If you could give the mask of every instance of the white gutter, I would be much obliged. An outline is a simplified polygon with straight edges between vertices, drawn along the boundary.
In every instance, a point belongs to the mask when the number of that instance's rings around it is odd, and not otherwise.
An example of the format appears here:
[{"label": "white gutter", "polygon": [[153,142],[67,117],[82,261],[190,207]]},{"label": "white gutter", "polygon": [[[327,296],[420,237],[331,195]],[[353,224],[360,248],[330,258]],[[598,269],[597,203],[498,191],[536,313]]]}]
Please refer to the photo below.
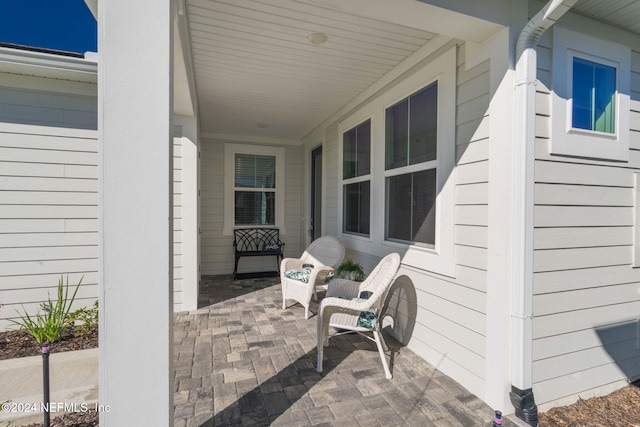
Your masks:
[{"label": "white gutter", "polygon": [[4,47],[0,47],[0,72],[28,75],[66,80],[95,83],[97,82],[97,63],[95,55],[91,55],[87,58],[82,58],[55,54],[53,51],[51,53]]},{"label": "white gutter", "polygon": [[514,206],[513,231],[512,322],[512,388],[511,399],[516,409],[516,415],[531,425],[537,425],[537,409],[533,400],[532,384],[533,290],[533,242],[534,176],[535,110],[537,63],[537,45],[541,35],[572,7],[579,0],[550,0],[526,25],[519,36],[516,47],[516,76],[515,99],[514,172],[513,204]]}]

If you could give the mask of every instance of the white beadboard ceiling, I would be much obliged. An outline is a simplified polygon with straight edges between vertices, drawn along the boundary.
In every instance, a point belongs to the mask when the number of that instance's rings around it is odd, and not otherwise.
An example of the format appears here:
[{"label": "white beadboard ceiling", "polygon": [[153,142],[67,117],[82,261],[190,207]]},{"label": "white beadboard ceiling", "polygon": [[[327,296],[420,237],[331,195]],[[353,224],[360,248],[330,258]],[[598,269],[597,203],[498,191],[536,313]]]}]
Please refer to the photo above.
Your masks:
[{"label": "white beadboard ceiling", "polygon": [[[338,11],[321,5],[298,0],[187,0],[187,12],[202,131],[222,135],[234,135],[298,140],[434,37],[433,33]],[[306,37],[319,31],[329,38],[323,45],[313,45]]]},{"label": "white beadboard ceiling", "polygon": [[[185,0],[201,127],[204,133],[250,140],[270,139],[292,141],[299,140],[437,35],[479,41],[496,31],[496,25],[452,13],[441,15],[431,3],[446,7],[449,3],[438,0],[430,1],[396,0]],[[572,11],[640,34],[640,0],[579,0]],[[328,36],[327,42],[320,45],[311,44],[306,36],[317,31]]]},{"label": "white beadboard ceiling", "polygon": [[640,33],[640,1],[636,0],[581,0],[573,7],[573,11],[578,13],[619,27],[635,33]]}]

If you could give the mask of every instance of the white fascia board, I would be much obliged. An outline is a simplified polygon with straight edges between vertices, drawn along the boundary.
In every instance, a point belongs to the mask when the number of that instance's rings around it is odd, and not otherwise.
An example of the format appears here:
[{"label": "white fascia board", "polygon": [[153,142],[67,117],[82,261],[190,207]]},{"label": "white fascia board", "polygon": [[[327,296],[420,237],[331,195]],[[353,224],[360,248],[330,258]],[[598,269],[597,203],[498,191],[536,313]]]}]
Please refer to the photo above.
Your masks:
[{"label": "white fascia board", "polygon": [[47,53],[16,49],[0,47],[0,72],[4,72],[14,74],[18,74],[83,82],[97,83],[97,61],[88,59],[69,57]]},{"label": "white fascia board", "polygon": [[190,117],[197,116],[197,92],[195,86],[195,74],[193,68],[193,60],[191,54],[190,38],[188,32],[188,24],[184,12],[184,6],[181,1],[173,4],[177,9],[175,14],[174,29],[174,54],[173,58],[174,82],[174,112],[179,115]]}]

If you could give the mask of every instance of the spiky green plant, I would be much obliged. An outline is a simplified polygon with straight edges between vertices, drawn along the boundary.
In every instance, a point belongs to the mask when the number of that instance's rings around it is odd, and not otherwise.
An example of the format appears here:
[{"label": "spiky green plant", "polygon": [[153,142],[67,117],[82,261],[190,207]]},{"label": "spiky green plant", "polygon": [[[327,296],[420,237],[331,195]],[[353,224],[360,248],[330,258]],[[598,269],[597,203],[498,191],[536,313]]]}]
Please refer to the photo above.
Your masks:
[{"label": "spiky green plant", "polygon": [[49,294],[47,302],[42,304],[35,316],[30,316],[26,309],[22,306],[24,314],[18,313],[20,320],[13,320],[14,323],[20,326],[36,339],[38,344],[51,343],[59,339],[63,331],[70,326],[67,321],[70,310],[83,279],[81,278],[70,299],[69,296],[69,279],[67,275],[67,281],[65,286],[63,277],[61,276],[58,283],[57,292],[57,299],[54,304]]}]

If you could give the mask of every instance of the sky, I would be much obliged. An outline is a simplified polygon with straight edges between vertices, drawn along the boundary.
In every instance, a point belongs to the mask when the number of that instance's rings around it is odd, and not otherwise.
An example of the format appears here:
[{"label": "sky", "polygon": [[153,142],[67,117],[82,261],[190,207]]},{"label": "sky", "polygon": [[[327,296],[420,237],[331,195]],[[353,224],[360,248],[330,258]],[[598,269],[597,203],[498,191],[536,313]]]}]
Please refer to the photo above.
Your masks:
[{"label": "sky", "polygon": [[0,0],[0,42],[10,43],[42,48],[61,50],[83,54],[88,51],[97,52],[97,25],[96,21],[83,0]]}]

